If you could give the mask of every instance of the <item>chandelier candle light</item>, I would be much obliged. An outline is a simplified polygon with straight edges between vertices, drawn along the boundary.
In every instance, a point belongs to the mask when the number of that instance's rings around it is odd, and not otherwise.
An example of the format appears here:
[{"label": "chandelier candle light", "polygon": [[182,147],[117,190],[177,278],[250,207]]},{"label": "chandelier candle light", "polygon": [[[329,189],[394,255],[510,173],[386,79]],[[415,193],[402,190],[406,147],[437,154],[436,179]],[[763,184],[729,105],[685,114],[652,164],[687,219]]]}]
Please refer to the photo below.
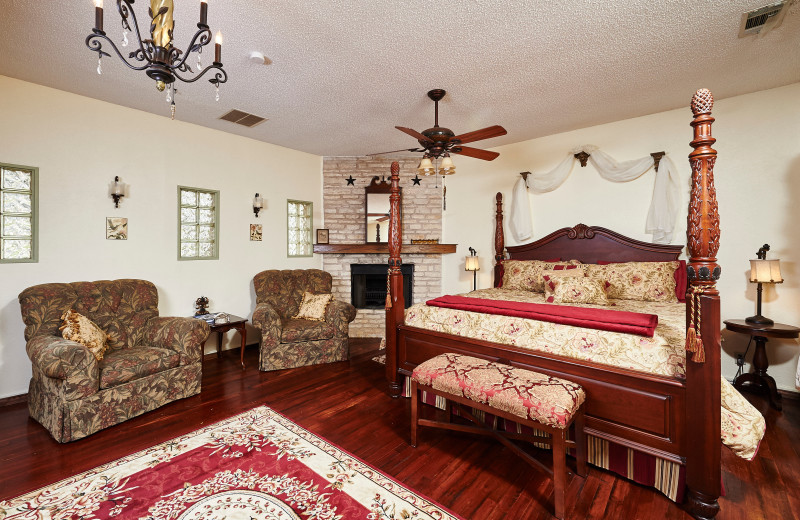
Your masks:
[{"label": "chandelier candle light", "polygon": [[[95,26],[92,32],[86,39],[86,44],[89,49],[98,53],[98,74],[102,74],[102,57],[111,55],[103,50],[104,40],[130,69],[140,71],[144,70],[148,76],[156,81],[156,86],[159,91],[164,91],[168,85],[167,102],[174,106],[174,83],[176,79],[189,83],[195,82],[212,69],[216,69],[215,76],[207,81],[215,86],[217,102],[219,100],[219,85],[227,81],[227,75],[221,62],[222,34],[217,32],[215,44],[215,61],[203,69],[200,58],[203,48],[211,42],[211,32],[207,22],[207,0],[200,0],[200,20],[197,25],[198,29],[190,42],[186,53],[173,46],[174,14],[173,0],[150,0],[150,38],[142,39],[137,19],[133,7],[135,0],[116,0],[117,9],[120,15],[123,32],[122,48],[128,46],[128,31],[134,31],[139,46],[125,58],[116,45],[104,32],[103,15],[103,0],[95,0]],[[192,77],[183,77],[178,73],[195,74],[187,60],[192,52],[197,53],[198,74]]]}]

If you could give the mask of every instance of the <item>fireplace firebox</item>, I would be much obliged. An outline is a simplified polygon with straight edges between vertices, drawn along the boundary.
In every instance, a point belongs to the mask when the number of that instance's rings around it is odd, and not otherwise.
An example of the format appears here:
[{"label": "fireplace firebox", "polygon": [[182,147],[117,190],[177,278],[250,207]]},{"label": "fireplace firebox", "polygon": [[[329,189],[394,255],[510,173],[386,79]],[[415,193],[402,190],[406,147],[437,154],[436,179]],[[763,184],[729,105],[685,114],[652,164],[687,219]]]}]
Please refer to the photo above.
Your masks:
[{"label": "fireplace firebox", "polygon": [[[351,264],[351,304],[358,309],[384,309],[387,292],[387,280],[388,266],[384,264]],[[406,309],[412,305],[412,296],[414,264],[401,264],[401,271],[403,278],[403,293]]]}]

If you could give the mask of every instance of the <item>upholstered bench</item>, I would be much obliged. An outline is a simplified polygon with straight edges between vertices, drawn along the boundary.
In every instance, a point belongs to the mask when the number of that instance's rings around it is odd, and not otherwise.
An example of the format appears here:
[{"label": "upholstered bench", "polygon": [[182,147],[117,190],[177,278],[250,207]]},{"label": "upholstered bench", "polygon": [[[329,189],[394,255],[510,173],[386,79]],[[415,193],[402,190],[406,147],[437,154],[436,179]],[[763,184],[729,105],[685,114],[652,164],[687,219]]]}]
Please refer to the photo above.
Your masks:
[{"label": "upholstered bench", "polygon": [[[575,447],[578,474],[586,477],[586,438],[584,434],[584,390],[576,383],[539,373],[477,358],[450,353],[435,357],[417,366],[411,377],[412,410],[411,427],[411,445],[416,447],[418,425],[428,426],[492,436],[517,453],[528,463],[545,471],[553,476],[555,503],[555,516],[560,519],[564,518],[566,477],[566,447]],[[476,426],[420,418],[419,391],[425,391],[444,398],[459,406],[459,414],[473,422]],[[547,433],[550,437],[502,432],[487,427],[465,407],[487,412]],[[553,470],[548,468],[519,448],[509,438],[550,445],[553,455]],[[575,440],[567,440],[567,432],[574,422]]]}]

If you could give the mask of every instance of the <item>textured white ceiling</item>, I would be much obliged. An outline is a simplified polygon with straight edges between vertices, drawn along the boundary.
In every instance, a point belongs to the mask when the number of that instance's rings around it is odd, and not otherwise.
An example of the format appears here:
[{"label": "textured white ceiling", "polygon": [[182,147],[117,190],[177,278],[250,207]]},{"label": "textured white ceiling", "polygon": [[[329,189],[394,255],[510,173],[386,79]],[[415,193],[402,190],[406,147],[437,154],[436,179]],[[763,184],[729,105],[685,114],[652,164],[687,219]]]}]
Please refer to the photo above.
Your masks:
[{"label": "textured white ceiling", "polygon": [[[440,123],[458,134],[495,124],[504,125],[509,135],[475,144],[490,147],[685,106],[697,87],[709,87],[718,99],[800,81],[800,3],[795,3],[781,26],[763,37],[737,38],[741,14],[770,0],[566,0],[543,2],[516,0],[465,0],[436,3],[424,0],[364,1],[328,0],[271,1],[209,0],[209,25],[224,34],[223,61],[231,80],[221,88],[221,102],[215,102],[213,88],[206,80],[179,86],[177,119],[320,155],[358,155],[415,146],[417,142],[392,127],[400,125],[422,130],[433,125],[433,103],[424,95],[431,88],[445,88],[449,94],[440,104]],[[103,76],[96,75],[96,56],[83,44],[95,21],[91,0],[48,2],[0,0],[0,74],[9,76],[169,117],[169,105],[143,72],[130,71],[116,57],[104,59]],[[184,50],[199,18],[199,0],[175,0],[175,45]],[[270,118],[252,130],[216,119],[233,107]],[[115,0],[105,0],[105,29],[116,42],[122,40]],[[248,61],[250,51],[262,51],[273,63],[265,67]],[[138,17],[147,24],[147,0],[135,3]],[[214,44],[203,57],[209,62]]]}]

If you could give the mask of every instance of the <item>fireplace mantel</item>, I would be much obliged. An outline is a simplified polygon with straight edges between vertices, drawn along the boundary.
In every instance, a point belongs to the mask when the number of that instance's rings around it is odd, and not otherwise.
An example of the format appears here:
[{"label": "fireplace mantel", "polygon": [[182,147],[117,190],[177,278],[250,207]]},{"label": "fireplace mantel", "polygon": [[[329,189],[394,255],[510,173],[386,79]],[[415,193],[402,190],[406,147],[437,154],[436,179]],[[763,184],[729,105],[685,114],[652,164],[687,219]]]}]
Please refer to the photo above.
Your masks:
[{"label": "fireplace mantel", "polygon": [[[360,244],[315,244],[312,252],[320,254],[384,254],[388,255],[388,243],[362,243]],[[456,252],[457,244],[402,244],[402,254],[448,254]]]}]

